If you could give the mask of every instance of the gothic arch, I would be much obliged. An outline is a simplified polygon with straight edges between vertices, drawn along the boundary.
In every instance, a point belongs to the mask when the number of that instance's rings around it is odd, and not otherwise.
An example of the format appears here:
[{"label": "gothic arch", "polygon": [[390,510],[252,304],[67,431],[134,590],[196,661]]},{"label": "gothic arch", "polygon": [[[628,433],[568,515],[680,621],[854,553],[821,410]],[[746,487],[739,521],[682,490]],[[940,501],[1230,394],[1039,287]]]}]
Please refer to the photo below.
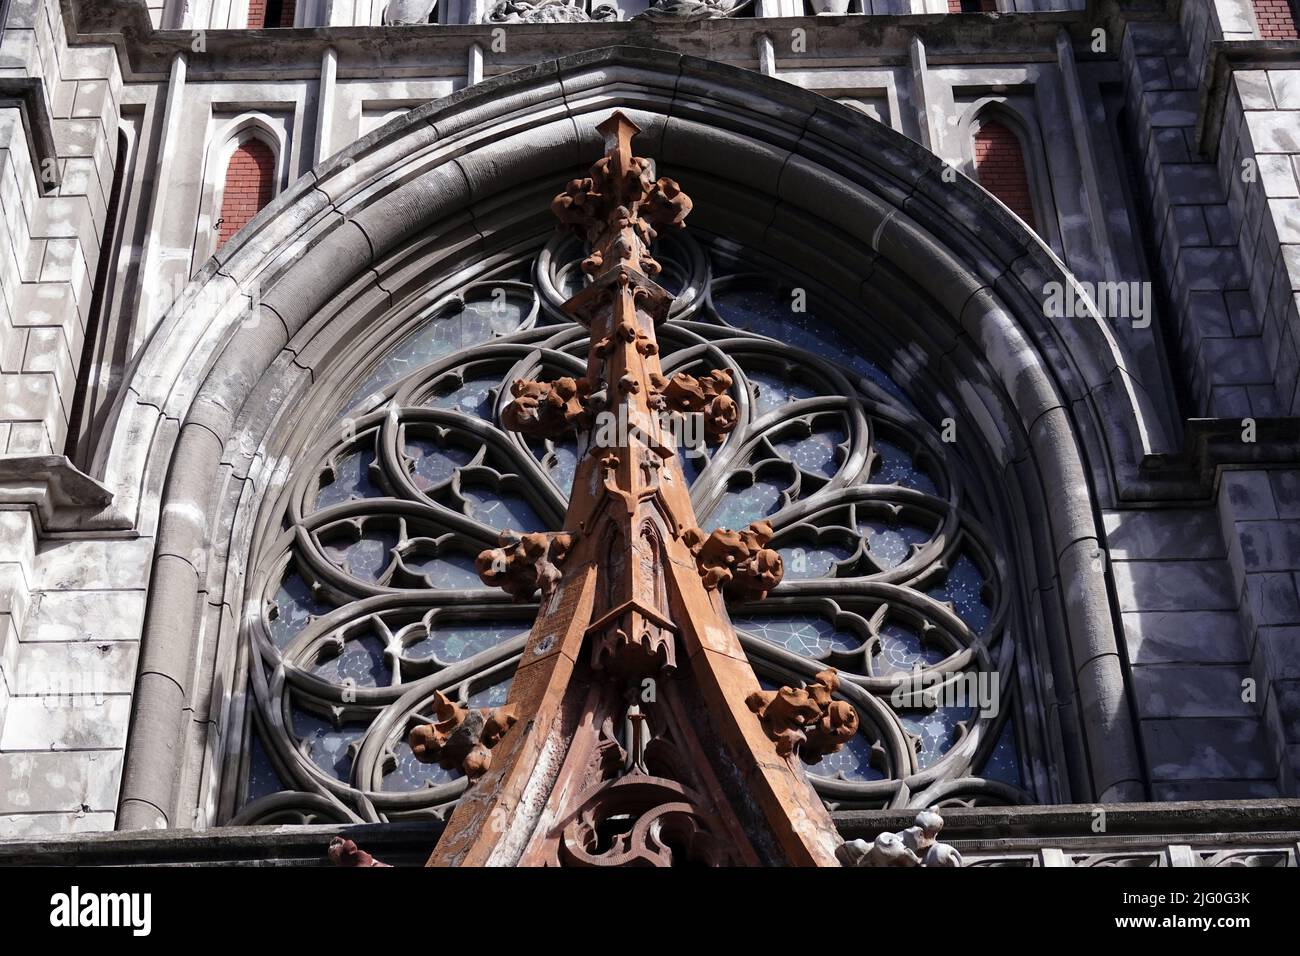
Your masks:
[{"label": "gothic arch", "polygon": [[316,369],[454,287],[458,267],[503,256],[552,229],[548,205],[557,185],[601,154],[595,124],[620,107],[643,128],[638,149],[689,186],[697,207],[691,224],[779,260],[881,317],[880,334],[894,333],[892,374],[904,382],[923,371],[946,377],[1015,505],[1013,571],[1024,580],[1042,703],[1059,735],[1056,793],[1079,801],[1139,799],[1144,788],[1117,645],[1094,511],[1133,483],[1140,458],[1164,442],[1117,340],[1096,315],[1053,324],[1042,305],[1046,283],[1074,281],[1049,250],[970,181],[943,182],[943,163],[907,139],[849,108],[760,75],[677,54],[615,47],[519,70],[414,110],[353,144],[293,184],[207,262],[157,328],[130,378],[97,461],[119,508],[157,540],[118,822],[123,828],[185,825],[210,818],[213,773],[224,746],[217,733],[228,661],[243,612],[244,558],[264,492],[284,481],[288,462],[271,439],[287,418],[312,414],[301,402]]}]

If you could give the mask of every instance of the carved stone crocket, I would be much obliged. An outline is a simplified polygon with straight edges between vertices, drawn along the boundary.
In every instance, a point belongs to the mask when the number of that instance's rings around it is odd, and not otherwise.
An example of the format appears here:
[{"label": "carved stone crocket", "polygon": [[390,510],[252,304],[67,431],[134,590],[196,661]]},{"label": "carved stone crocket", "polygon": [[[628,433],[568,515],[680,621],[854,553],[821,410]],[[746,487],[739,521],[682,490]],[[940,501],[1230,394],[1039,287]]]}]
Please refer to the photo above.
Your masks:
[{"label": "carved stone crocket", "polygon": [[840,684],[836,670],[831,667],[817,674],[814,680],[802,688],[783,687],[775,691],[755,691],[746,700],[747,706],[758,716],[770,738],[776,743],[777,753],[783,757],[798,753],[805,763],[816,764],[825,756],[837,752],[858,730],[859,718],[856,710],[848,702],[833,700],[833,694]]},{"label": "carved stone crocket", "polygon": [[517,720],[514,707],[510,705],[488,709],[469,709],[451,700],[437,690],[433,699],[436,721],[417,726],[411,730],[408,740],[415,757],[423,762],[436,762],[446,770],[459,769],[472,783],[488,770],[491,763],[491,750]]}]

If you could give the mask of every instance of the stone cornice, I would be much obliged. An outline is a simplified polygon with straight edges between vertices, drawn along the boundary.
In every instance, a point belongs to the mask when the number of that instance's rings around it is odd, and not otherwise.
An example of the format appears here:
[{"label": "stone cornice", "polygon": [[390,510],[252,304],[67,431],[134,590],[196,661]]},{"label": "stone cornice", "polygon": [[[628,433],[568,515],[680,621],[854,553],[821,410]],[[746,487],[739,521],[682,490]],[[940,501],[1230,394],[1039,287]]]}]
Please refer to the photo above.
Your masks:
[{"label": "stone cornice", "polygon": [[[133,81],[164,80],[175,55],[187,55],[190,80],[212,75],[288,79],[317,77],[324,52],[332,48],[339,57],[339,78],[348,78],[350,64],[364,64],[363,76],[462,76],[469,47],[476,42],[490,51],[496,31],[505,31],[507,52],[488,54],[487,72],[492,75],[553,58],[611,46],[650,47],[742,65],[757,64],[757,36],[791,37],[796,29],[804,31],[806,48],[818,63],[845,57],[856,67],[906,65],[910,40],[918,36],[927,47],[931,64],[1056,61],[1056,37],[1062,28],[1084,44],[1099,12],[1091,2],[1085,11],[950,16],[946,14],[871,16],[860,15],[717,19],[683,22],[639,20],[583,23],[430,25],[203,31],[203,53],[193,51],[196,34],[188,30],[155,30],[141,0],[62,0],[65,24],[71,45],[112,44],[117,48],[124,78]],[[790,45],[777,42],[779,68],[798,68],[799,60],[780,53]]]},{"label": "stone cornice", "polygon": [[[1294,846],[1300,837],[1300,799],[1007,807],[945,808],[943,839],[958,847],[969,862],[1000,857],[1048,856],[1054,850],[1094,855],[1168,851],[1189,847],[1196,851],[1248,851],[1267,846]],[[165,863],[213,865],[254,862],[280,865],[327,866],[327,849],[333,836],[342,834],[389,864],[420,865],[444,826],[439,820],[432,819],[397,823],[238,827],[81,833],[6,842],[0,846],[0,865],[35,865],[122,866]],[[845,839],[866,838],[910,825],[916,810],[838,811],[831,815]],[[1098,830],[1099,811],[1104,810],[1104,829]]]},{"label": "stone cornice", "polygon": [[1255,442],[1243,441],[1243,431],[1247,427],[1243,419],[1189,419],[1185,425],[1183,448],[1173,453],[1147,455],[1140,464],[1141,484],[1149,482],[1158,488],[1156,496],[1165,499],[1205,500],[1214,494],[1220,473],[1224,468],[1233,466],[1262,467],[1300,464],[1300,418],[1291,417],[1253,419]]},{"label": "stone cornice", "polygon": [[64,455],[15,456],[0,456],[0,509],[28,508],[34,512],[41,535],[52,534],[129,530],[132,522],[113,506],[113,495],[109,490],[76,468]]}]

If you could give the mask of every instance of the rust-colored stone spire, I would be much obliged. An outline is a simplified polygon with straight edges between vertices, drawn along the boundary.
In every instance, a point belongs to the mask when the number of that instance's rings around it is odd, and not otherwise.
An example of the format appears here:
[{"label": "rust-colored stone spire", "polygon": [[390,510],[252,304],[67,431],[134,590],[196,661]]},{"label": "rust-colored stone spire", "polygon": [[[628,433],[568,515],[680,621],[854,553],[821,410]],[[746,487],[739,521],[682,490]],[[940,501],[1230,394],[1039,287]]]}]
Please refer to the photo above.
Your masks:
[{"label": "rust-colored stone spire", "polygon": [[433,865],[838,865],[834,853],[840,839],[798,761],[836,750],[857,728],[857,713],[832,697],[833,670],[807,688],[762,693],[725,612],[724,592],[757,599],[781,580],[781,558],[766,546],[772,531],[765,523],[706,535],[697,528],[671,425],[673,414],[703,414],[705,434],[716,440],[737,423],[728,372],[663,377],[654,327],[665,319],[673,297],[653,281],[660,269],[648,250],[657,230],[681,227],[692,202],[671,179],[655,179],[652,163],[631,153],[636,126],[618,111],[599,126],[608,150],[586,178],[572,180],[552,204],[560,223],[585,237],[591,251],[581,267],[593,280],[565,306],[591,333],[586,378],[514,382],[504,424],[531,435],[558,435],[575,428],[591,441],[577,468],[563,534],[503,535],[501,547],[479,556],[480,575],[523,601],[540,592],[541,607],[512,684],[506,709],[476,715],[444,702],[440,725],[417,731],[422,754],[447,761],[439,748],[461,734],[456,754],[474,781],[454,812],[429,863]]}]

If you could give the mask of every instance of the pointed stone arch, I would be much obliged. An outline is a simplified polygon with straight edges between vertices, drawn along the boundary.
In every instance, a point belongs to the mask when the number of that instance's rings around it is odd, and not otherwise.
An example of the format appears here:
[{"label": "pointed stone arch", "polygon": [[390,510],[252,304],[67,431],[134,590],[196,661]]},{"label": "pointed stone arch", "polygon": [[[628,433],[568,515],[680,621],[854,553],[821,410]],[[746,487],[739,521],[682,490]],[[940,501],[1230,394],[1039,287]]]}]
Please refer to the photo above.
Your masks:
[{"label": "pointed stone arch", "polygon": [[617,106],[642,126],[639,149],[692,188],[695,226],[737,241],[787,264],[878,315],[899,378],[924,369],[949,377],[987,452],[991,482],[1003,485],[1016,516],[1013,558],[1035,634],[1042,706],[1051,711],[1062,798],[1110,801],[1140,799],[1144,786],[1099,542],[1096,510],[1136,481],[1139,460],[1166,443],[1119,342],[1096,314],[1056,323],[1044,315],[1045,285],[1074,280],[1045,246],[973,183],[945,181],[943,163],[910,140],[849,108],[759,74],[667,52],[614,48],[554,61],[494,79],[412,111],[356,142],[290,186],[204,265],[155,331],[130,376],[98,458],[103,480],[141,533],[157,537],[118,823],[123,828],[187,825],[211,804],[210,768],[222,750],[223,664],[243,616],[243,552],[257,522],[259,498],[284,478],[289,450],[274,440],[290,417],[311,414],[301,403],[317,370],[428,292],[430,275],[453,275],[463,262],[500,256],[552,228],[548,205],[557,183],[589,165],[602,151],[595,126]]}]

